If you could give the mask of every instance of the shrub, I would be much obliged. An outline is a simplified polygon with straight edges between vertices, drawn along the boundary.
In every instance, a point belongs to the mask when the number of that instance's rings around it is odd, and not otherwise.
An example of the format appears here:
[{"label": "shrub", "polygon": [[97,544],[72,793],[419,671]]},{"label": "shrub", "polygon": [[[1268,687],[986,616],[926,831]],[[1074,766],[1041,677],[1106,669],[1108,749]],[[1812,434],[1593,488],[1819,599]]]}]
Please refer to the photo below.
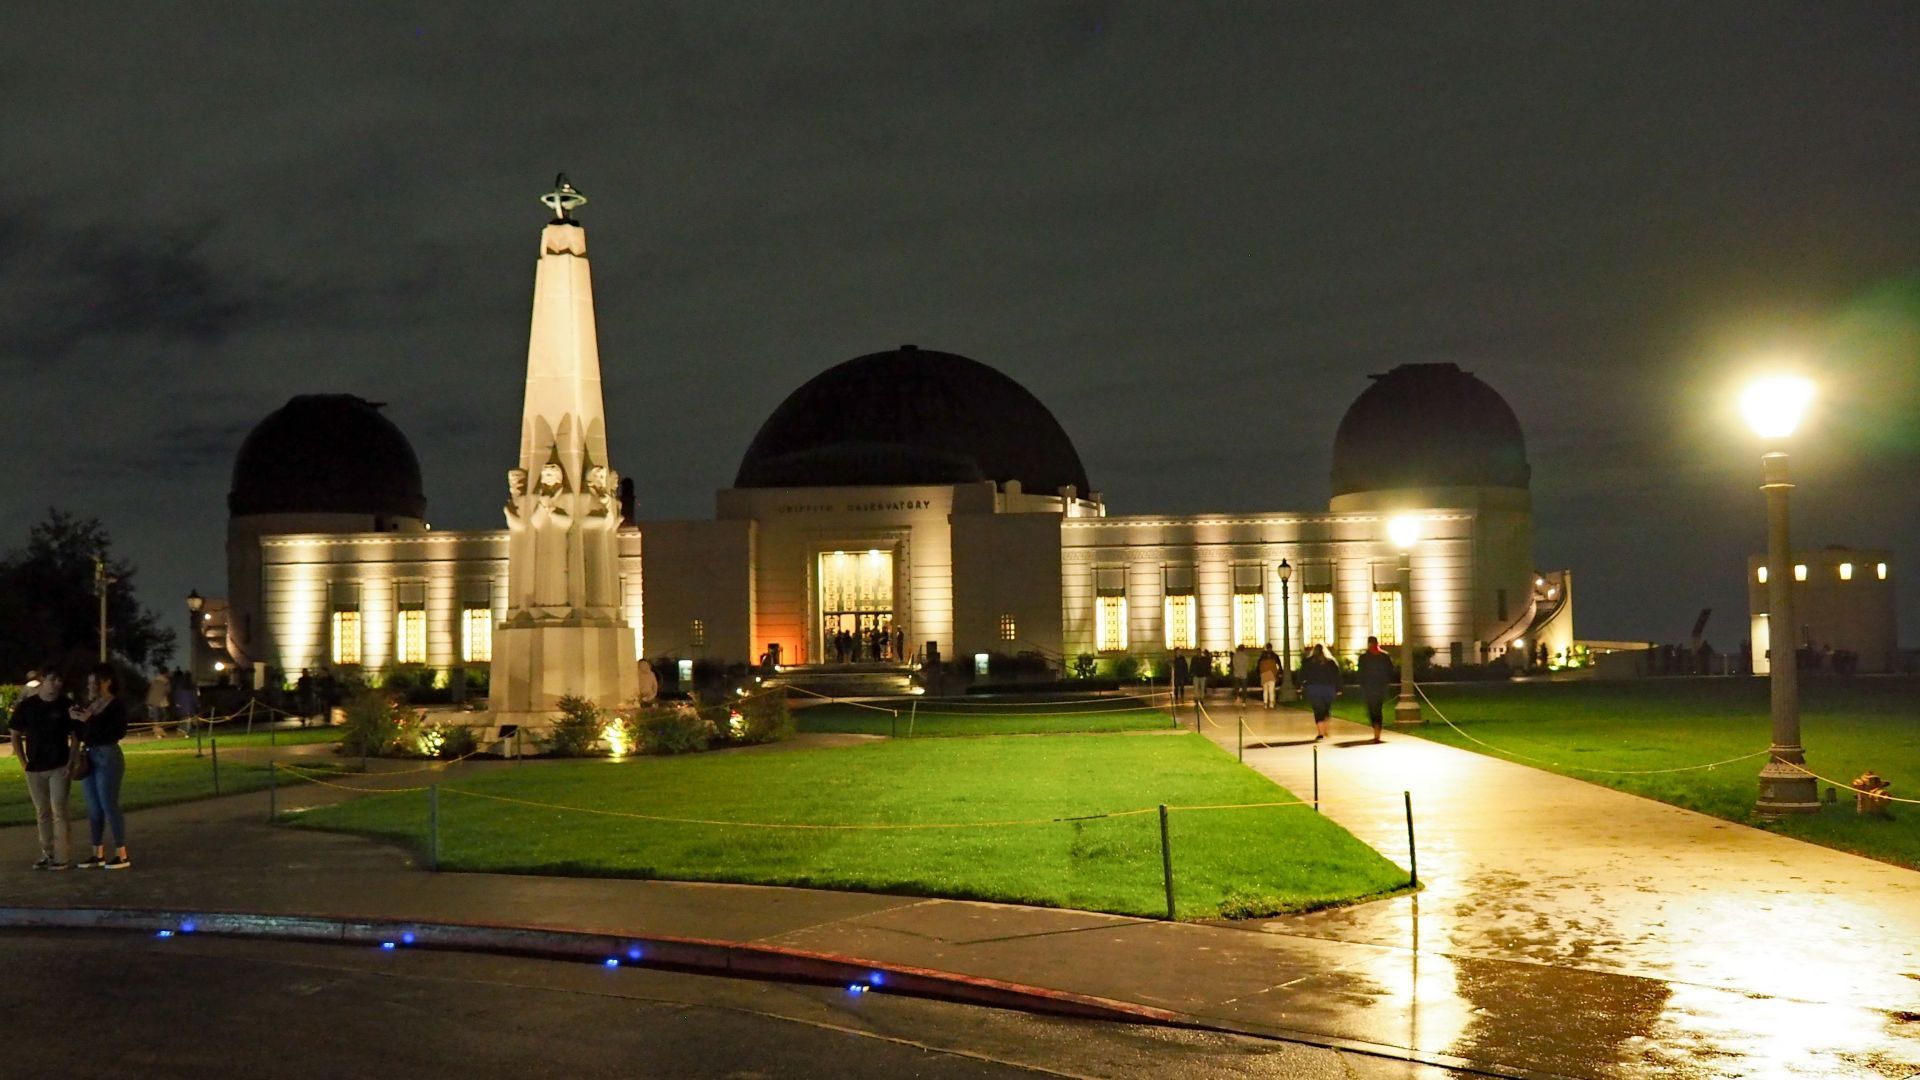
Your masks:
[{"label": "shrub", "polygon": [[344,705],[345,723],[340,746],[340,753],[363,756],[387,756],[399,751],[406,724],[412,717],[398,709],[390,696],[382,691],[363,689],[348,699]]},{"label": "shrub", "polygon": [[422,753],[445,760],[450,760],[468,756],[477,750],[477,739],[473,729],[465,724],[455,723],[432,724],[422,723],[417,736],[417,742]]},{"label": "shrub", "polygon": [[23,686],[15,684],[0,684],[0,714],[10,716],[23,691]]},{"label": "shrub", "polygon": [[1075,678],[1083,680],[1093,679],[1097,668],[1097,661],[1092,653],[1081,653],[1076,656],[1073,663],[1073,674]]},{"label": "shrub", "polygon": [[573,695],[562,696],[558,703],[561,714],[553,723],[540,741],[545,754],[557,757],[580,757],[589,755],[601,739],[606,725],[606,717],[595,703],[588,699]]},{"label": "shrub", "polygon": [[743,745],[753,745],[785,740],[793,735],[795,728],[794,718],[783,693],[767,693],[742,700],[737,707],[741,718],[738,725],[729,725],[729,741]]},{"label": "shrub", "polygon": [[662,755],[695,752],[706,749],[714,734],[713,726],[691,705],[653,707],[639,712],[631,723],[634,734],[634,742],[641,753]]}]

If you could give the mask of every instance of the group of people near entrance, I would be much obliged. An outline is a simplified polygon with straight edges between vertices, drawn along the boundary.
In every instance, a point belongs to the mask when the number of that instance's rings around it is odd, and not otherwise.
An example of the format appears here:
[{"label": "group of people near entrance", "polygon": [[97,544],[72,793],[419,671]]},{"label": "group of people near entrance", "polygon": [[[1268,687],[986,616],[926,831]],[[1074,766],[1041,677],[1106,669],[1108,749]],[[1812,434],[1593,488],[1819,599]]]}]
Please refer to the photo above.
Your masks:
[{"label": "group of people near entrance", "polygon": [[[126,765],[120,744],[129,727],[129,707],[118,697],[118,678],[112,665],[100,664],[88,674],[83,701],[69,699],[62,676],[51,665],[37,678],[30,676],[10,716],[8,726],[13,754],[23,767],[35,811],[41,854],[35,870],[67,870],[70,864],[68,805],[70,785],[79,782],[84,792],[90,829],[91,855],[76,864],[82,868],[126,869],[131,866],[126,846],[126,827],[119,796]],[[110,828],[114,846],[110,854],[103,843]]]},{"label": "group of people near entrance", "polygon": [[[1342,669],[1324,644],[1308,645],[1296,678],[1313,711],[1317,741],[1327,736],[1333,706],[1343,681]],[[1356,674],[1376,742],[1381,742],[1386,697],[1399,676],[1394,664],[1375,636],[1368,636],[1366,649],[1356,658]],[[1257,678],[1265,708],[1275,709],[1282,680],[1282,660],[1270,644],[1258,650],[1244,646],[1231,652],[1229,669],[1236,701],[1244,701],[1250,684]],[[1175,649],[1172,662],[1172,693],[1175,706],[1185,701],[1190,686],[1194,702],[1205,701],[1220,655],[1201,649],[1191,654]]]},{"label": "group of people near entrance", "polygon": [[837,663],[862,662],[901,662],[905,654],[905,636],[902,628],[897,625],[890,627],[882,626],[856,630],[843,629],[827,633],[827,645]]}]

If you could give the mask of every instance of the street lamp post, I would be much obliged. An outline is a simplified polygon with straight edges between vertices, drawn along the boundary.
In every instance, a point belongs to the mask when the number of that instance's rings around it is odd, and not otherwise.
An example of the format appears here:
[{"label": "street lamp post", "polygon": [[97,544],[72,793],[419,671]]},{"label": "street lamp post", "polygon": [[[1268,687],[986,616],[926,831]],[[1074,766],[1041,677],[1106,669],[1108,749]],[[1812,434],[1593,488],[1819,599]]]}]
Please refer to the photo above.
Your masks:
[{"label": "street lamp post", "polygon": [[1400,626],[1400,688],[1394,711],[1395,725],[1409,725],[1422,723],[1421,711],[1415,693],[1411,600],[1411,551],[1419,538],[1419,520],[1411,516],[1403,515],[1391,520],[1388,525],[1389,537],[1399,550]]},{"label": "street lamp post", "polygon": [[[1763,485],[1768,514],[1769,666],[1772,734],[1768,760],[1761,771],[1756,812],[1764,818],[1819,811],[1817,780],[1806,770],[1799,723],[1798,680],[1789,509],[1790,484],[1786,452],[1776,449],[1763,453]],[[1776,376],[1754,384],[1742,395],[1741,406],[1752,429],[1764,440],[1775,442],[1791,437],[1812,397],[1813,387],[1806,379]]]},{"label": "street lamp post", "polygon": [[1291,608],[1289,594],[1289,583],[1293,570],[1288,560],[1283,558],[1276,570],[1281,586],[1282,598],[1282,627],[1281,678],[1279,693],[1282,701],[1289,700],[1291,695],[1291,675],[1290,642]]},{"label": "street lamp post", "polygon": [[94,583],[98,599],[98,616],[99,624],[98,643],[99,663],[106,663],[108,658],[108,586],[117,580],[107,573],[104,557],[97,554],[94,559]]}]

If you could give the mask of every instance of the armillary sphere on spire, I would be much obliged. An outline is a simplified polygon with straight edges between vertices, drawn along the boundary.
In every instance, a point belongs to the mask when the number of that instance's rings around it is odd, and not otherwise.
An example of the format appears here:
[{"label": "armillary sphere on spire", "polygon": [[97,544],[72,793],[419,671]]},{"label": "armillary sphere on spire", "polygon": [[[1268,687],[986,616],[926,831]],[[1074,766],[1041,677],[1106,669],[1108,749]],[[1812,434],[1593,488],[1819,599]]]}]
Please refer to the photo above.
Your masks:
[{"label": "armillary sphere on spire", "polygon": [[570,183],[564,173],[556,174],[555,187],[553,191],[540,197],[540,202],[554,211],[556,223],[570,221],[569,212],[587,203],[588,199]]}]

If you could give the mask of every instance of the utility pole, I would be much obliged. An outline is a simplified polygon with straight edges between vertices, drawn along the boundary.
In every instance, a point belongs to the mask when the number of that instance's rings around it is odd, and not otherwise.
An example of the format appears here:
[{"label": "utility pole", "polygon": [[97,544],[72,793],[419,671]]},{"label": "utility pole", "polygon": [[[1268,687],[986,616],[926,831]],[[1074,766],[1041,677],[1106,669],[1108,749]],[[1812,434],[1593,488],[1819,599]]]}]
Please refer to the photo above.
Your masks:
[{"label": "utility pole", "polygon": [[107,574],[103,554],[97,554],[94,558],[95,567],[94,582],[98,599],[99,653],[99,662],[106,663],[108,658],[108,586],[116,580]]}]

